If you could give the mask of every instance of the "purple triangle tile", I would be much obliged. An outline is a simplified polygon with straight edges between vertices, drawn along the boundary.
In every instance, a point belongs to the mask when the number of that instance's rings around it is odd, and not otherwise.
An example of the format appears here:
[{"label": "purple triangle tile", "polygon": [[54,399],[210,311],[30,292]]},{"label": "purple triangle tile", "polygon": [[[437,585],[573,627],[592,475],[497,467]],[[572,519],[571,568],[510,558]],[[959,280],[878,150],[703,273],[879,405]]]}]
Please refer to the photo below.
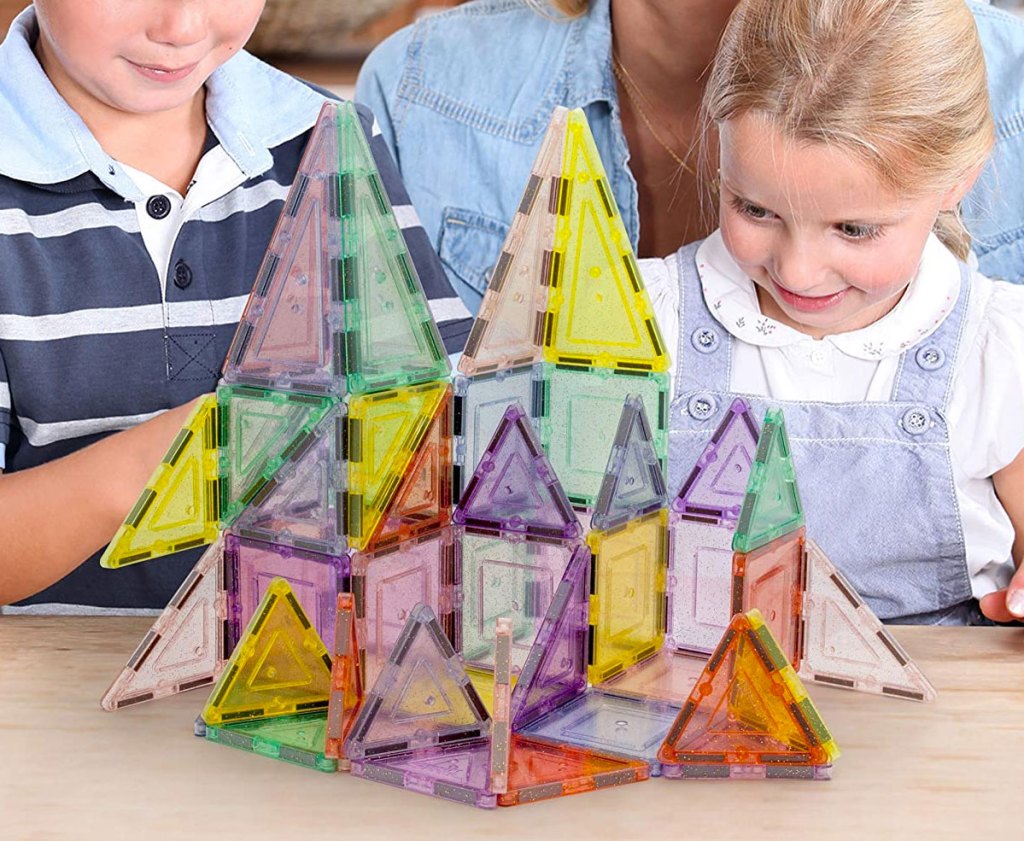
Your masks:
[{"label": "purple triangle tile", "polygon": [[513,692],[511,700],[511,717],[514,733],[554,709],[584,693],[587,685],[587,650],[591,556],[588,546],[580,545],[576,550],[556,590],[548,611]]},{"label": "purple triangle tile", "polygon": [[653,447],[652,434],[642,399],[639,395],[627,395],[592,518],[592,527],[604,531],[663,507],[667,504],[667,493],[661,464]]},{"label": "purple triangle tile", "polygon": [[365,698],[344,748],[346,755],[353,760],[391,755],[422,747],[469,742],[485,738],[490,729],[490,717],[463,668],[460,656],[456,653],[429,606],[421,604],[414,607],[383,671]]},{"label": "purple triangle tile", "polygon": [[571,540],[578,538],[583,530],[522,406],[516,402],[506,410],[472,477],[468,483],[453,516],[456,523],[472,529],[523,534],[530,536]]},{"label": "purple triangle tile", "polygon": [[725,520],[734,522],[738,519],[746,491],[750,471],[757,448],[759,429],[748,404],[738,397],[729,408],[724,419],[701,454],[672,505],[672,510],[688,518],[713,522]]},{"label": "purple triangle tile", "polygon": [[407,788],[412,791],[483,808],[494,808],[497,804],[497,796],[490,788],[490,743],[484,739],[474,743],[424,748],[397,755],[352,762],[353,775],[390,785]]}]

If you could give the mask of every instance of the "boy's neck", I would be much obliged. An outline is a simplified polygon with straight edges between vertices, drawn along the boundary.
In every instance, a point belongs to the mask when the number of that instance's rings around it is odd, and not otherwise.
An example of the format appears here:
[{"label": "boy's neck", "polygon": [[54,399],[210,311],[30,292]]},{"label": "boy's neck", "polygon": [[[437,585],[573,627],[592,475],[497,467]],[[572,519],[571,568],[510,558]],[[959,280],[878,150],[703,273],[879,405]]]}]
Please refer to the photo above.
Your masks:
[{"label": "boy's neck", "polygon": [[34,52],[52,84],[70,106],[80,117],[106,153],[123,164],[146,173],[184,195],[195,173],[206,140],[205,88],[201,88],[190,102],[174,110],[150,113],[130,113],[105,104],[78,86],[66,73],[47,48],[44,38],[38,38]]}]

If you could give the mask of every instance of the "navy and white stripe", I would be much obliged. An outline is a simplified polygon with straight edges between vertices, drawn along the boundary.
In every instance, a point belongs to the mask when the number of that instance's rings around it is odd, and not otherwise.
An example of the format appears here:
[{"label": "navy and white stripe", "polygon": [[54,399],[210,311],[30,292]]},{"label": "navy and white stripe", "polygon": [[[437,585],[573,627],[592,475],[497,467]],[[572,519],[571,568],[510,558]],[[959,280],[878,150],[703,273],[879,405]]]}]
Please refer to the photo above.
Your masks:
[{"label": "navy and white stripe", "polygon": [[[5,152],[0,158],[0,464],[10,473],[43,464],[212,390],[324,97],[242,53],[211,76],[207,106],[212,142],[227,152],[240,174],[237,185],[187,213],[170,254],[171,278],[178,263],[188,267],[188,283],[164,283],[142,236],[138,215],[146,200],[133,181],[80,137],[67,136],[68,115],[64,133],[43,139],[32,135],[49,119],[32,111],[67,106],[51,101],[53,93],[26,43],[35,33],[31,9],[19,18],[0,50],[0,114]],[[460,351],[472,321],[451,287],[411,204],[382,137],[373,135],[373,116],[361,107],[359,116],[448,352]],[[194,560],[195,554],[119,571],[114,579],[92,560],[29,602],[119,608],[163,607]],[[230,75],[230,84],[215,85],[221,73]],[[5,124],[5,116],[17,112],[22,116]],[[286,111],[290,126],[278,121]]]}]

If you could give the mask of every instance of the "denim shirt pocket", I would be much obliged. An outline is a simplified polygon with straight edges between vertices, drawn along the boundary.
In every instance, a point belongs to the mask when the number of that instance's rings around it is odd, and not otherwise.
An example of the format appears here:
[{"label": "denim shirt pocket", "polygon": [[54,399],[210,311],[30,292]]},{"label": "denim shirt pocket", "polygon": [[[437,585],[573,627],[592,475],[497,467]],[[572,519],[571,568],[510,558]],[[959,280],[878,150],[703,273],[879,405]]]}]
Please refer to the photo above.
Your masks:
[{"label": "denim shirt pocket", "polygon": [[477,309],[481,298],[487,287],[490,274],[509,230],[509,225],[493,217],[465,209],[446,207],[443,211],[439,244],[438,248],[440,257],[462,299],[472,297]]}]

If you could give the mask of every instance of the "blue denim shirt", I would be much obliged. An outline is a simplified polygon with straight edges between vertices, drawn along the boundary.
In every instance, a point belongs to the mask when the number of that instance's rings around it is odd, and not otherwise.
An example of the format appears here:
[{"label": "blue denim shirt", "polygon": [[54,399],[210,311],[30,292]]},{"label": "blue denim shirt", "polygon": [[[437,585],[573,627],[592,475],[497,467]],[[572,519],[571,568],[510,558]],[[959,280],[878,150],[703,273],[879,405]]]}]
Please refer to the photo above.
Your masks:
[{"label": "blue denim shirt", "polygon": [[[593,0],[586,15],[571,21],[552,20],[534,11],[522,0],[479,0],[424,19],[387,39],[369,56],[358,81],[356,98],[373,109],[424,225],[461,297],[476,312],[554,106],[584,107],[634,247],[639,233],[637,185],[628,167],[629,154],[621,123],[611,60],[610,0]],[[964,206],[982,273],[1024,283],[1024,93],[1024,21],[979,2],[970,2],[985,50],[998,141],[991,161]]]}]

